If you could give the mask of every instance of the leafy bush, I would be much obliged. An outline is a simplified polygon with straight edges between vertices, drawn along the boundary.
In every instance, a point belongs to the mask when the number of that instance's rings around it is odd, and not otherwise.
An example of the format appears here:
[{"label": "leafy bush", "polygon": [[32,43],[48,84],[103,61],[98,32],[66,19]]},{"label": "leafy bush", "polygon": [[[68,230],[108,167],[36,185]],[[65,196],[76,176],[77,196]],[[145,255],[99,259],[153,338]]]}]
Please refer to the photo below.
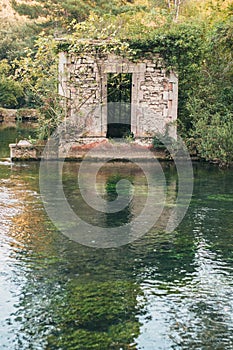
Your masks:
[{"label": "leafy bush", "polygon": [[221,164],[226,164],[233,161],[233,152],[232,154],[233,146],[233,114],[228,114],[222,117],[220,114],[216,114],[211,117],[211,119],[205,115],[196,122],[194,131],[196,147],[201,157],[207,160],[213,160]]},{"label": "leafy bush", "polygon": [[21,84],[13,80],[13,79],[10,73],[12,67],[8,64],[6,59],[5,59],[1,61],[0,62],[0,106],[6,108],[15,108],[20,107],[23,103],[23,90]]},{"label": "leafy bush", "polygon": [[33,49],[29,48],[25,51],[26,55],[20,59],[15,61],[16,70],[15,75],[18,82],[21,83],[24,90],[25,101],[27,106],[37,108],[40,110],[38,124],[39,122],[38,135],[39,139],[47,139],[53,132],[62,120],[64,117],[63,105],[57,91],[58,77],[58,73],[57,69],[58,63],[58,57],[55,51],[56,43],[53,37],[45,35],[43,32],[40,37],[35,42]]},{"label": "leafy bush", "polygon": [[167,132],[164,134],[157,133],[153,138],[152,143],[154,149],[161,150],[166,150],[167,148],[167,146],[172,146],[174,142],[174,139],[169,136]]},{"label": "leafy bush", "polygon": [[[2,106],[20,106],[25,100],[26,106],[42,108],[42,114],[40,134],[42,138],[46,137],[62,117],[59,104],[54,105],[54,101],[58,101],[56,93],[57,82],[56,57],[54,50],[57,45],[52,36],[46,35],[47,30],[55,34],[54,27],[60,32],[69,32],[69,45],[62,43],[60,49],[83,52],[88,46],[84,41],[81,46],[79,39],[100,39],[103,43],[103,50],[121,55],[135,61],[148,55],[154,56],[158,54],[162,55],[166,63],[167,70],[175,69],[179,77],[179,90],[178,123],[180,133],[185,139],[193,138],[201,155],[207,159],[216,158],[225,159],[224,162],[231,159],[228,143],[224,141],[231,118],[233,107],[233,49],[232,45],[233,27],[232,5],[230,0],[218,1],[215,5],[205,0],[199,2],[192,0],[179,2],[179,18],[174,18],[174,6],[176,2],[163,0],[146,2],[115,0],[111,2],[104,2],[100,0],[93,2],[76,1],[75,3],[70,0],[62,1],[58,0],[54,2],[41,0],[36,1],[31,4],[25,1],[14,0],[12,4],[17,11],[32,18],[42,15],[45,20],[43,24],[39,22],[27,21],[13,26],[5,21],[1,21],[0,48],[0,59],[6,58],[10,61],[17,57],[16,67],[16,74],[19,84],[14,79],[10,77],[13,72],[2,73],[0,79],[0,102]],[[43,26],[45,33],[33,44],[35,37]],[[159,148],[164,148],[159,139],[154,139],[154,147]],[[24,92],[24,100],[22,96],[22,87]],[[210,137],[204,134],[212,135],[212,142]],[[49,100],[51,104],[49,109]]]}]

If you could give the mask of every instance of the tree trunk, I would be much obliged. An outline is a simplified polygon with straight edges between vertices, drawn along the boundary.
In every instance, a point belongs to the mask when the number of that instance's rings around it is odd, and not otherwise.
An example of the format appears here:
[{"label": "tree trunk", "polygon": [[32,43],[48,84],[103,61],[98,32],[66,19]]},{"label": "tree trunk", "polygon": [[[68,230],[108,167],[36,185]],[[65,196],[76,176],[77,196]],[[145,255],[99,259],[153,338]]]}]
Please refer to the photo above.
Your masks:
[{"label": "tree trunk", "polygon": [[179,12],[180,8],[181,0],[175,0],[174,5],[175,16],[174,17],[174,21],[177,21],[179,16]]},{"label": "tree trunk", "polygon": [[171,9],[171,0],[167,0],[167,4],[169,9]]}]

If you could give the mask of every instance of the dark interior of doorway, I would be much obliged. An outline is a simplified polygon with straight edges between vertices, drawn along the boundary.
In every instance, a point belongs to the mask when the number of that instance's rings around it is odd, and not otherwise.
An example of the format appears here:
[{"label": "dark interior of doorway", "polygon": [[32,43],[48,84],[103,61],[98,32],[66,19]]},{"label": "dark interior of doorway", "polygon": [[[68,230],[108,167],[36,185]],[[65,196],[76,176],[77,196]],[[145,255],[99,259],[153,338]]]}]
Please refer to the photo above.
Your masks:
[{"label": "dark interior of doorway", "polygon": [[117,74],[113,73],[109,73],[107,78],[107,100],[108,104],[107,123],[107,138],[122,138],[131,135],[131,104],[132,82],[132,73],[123,73]]}]

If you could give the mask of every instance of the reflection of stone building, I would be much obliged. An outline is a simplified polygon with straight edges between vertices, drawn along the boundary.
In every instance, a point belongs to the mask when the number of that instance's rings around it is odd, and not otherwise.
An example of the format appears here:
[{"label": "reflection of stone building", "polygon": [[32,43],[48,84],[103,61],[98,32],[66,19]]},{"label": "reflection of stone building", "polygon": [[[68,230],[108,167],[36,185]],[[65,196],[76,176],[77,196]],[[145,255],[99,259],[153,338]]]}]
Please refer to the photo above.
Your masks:
[{"label": "reflection of stone building", "polygon": [[[114,227],[118,228],[116,238],[108,231],[104,241],[99,244],[105,245],[115,243],[118,245],[120,238],[123,245],[139,238],[144,234],[136,236],[132,229],[134,225],[128,227],[124,226],[124,232],[122,236],[120,232],[123,225],[131,223],[142,214],[142,219],[138,227],[142,224],[142,229],[147,228],[147,223],[152,221],[152,226],[148,226],[148,235],[153,236],[159,232],[165,232],[169,221],[176,219],[176,209],[175,205],[177,196],[177,192],[178,180],[175,175],[166,179],[166,186],[160,173],[160,165],[149,162],[143,162],[143,170],[138,164],[129,162],[105,163],[99,170],[96,177],[96,169],[97,163],[88,161],[88,173],[85,173],[85,182],[81,183],[86,192],[90,190],[91,207],[87,204],[79,191],[74,192],[73,187],[71,193],[64,193],[71,197],[70,204],[73,209],[85,222],[105,228],[110,228]],[[68,162],[64,164],[63,170],[68,174],[74,174],[79,172],[80,167],[79,163]],[[132,188],[127,185],[123,188],[117,187],[118,182],[123,179],[131,182]],[[118,194],[124,195],[125,202],[113,203],[117,200]],[[115,212],[109,210],[112,206],[117,209]],[[102,211],[102,198],[104,201],[104,211]],[[92,182],[94,185],[93,190],[91,186]],[[152,193],[156,193],[156,195],[152,197]],[[147,199],[150,195],[151,201]],[[161,215],[157,215],[162,210]],[[100,238],[95,238],[97,242]],[[163,172],[165,170],[162,164]],[[150,181],[148,185],[148,177]],[[148,210],[144,210],[146,206]],[[148,176],[145,175],[144,170]]]},{"label": "reflection of stone building", "polygon": [[[59,76],[60,80],[59,93],[67,99],[68,103],[68,116],[74,117],[81,137],[114,137],[114,124],[118,125],[118,132],[123,123],[122,133],[118,133],[116,137],[123,137],[125,132],[132,132],[136,138],[152,137],[157,133],[163,133],[167,130],[172,137],[176,137],[176,128],[175,123],[177,116],[178,82],[177,76],[172,72],[167,73],[162,58],[157,55],[153,58],[149,59],[142,59],[136,62],[111,54],[105,54],[97,55],[93,53],[84,53],[75,55],[64,52],[60,52],[59,61]],[[119,107],[113,106],[113,102],[118,104]]]}]

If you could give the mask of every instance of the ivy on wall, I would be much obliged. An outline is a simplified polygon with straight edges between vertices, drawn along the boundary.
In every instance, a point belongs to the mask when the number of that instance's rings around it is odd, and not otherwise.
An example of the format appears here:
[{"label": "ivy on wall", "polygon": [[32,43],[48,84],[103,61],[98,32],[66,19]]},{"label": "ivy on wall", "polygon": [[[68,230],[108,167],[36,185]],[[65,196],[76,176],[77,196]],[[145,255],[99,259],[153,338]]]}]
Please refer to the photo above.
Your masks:
[{"label": "ivy on wall", "polygon": [[165,68],[169,71],[173,70],[179,75],[179,104],[178,109],[180,130],[181,129],[185,132],[192,126],[187,107],[188,101],[193,94],[193,92],[199,80],[205,56],[206,49],[204,45],[205,27],[201,25],[186,24],[174,24],[165,31],[161,29],[157,29],[148,33],[139,36],[137,32],[127,37],[121,38],[120,34],[115,32],[115,26],[111,25],[108,29],[105,34],[96,31],[92,28],[94,34],[94,39],[86,38],[80,38],[83,33],[80,23],[78,27],[79,32],[57,42],[57,51],[64,51],[70,54],[79,55],[91,55],[96,57],[110,53],[118,55],[127,58],[132,61],[139,61],[148,58],[153,59],[157,62],[159,57],[163,59]]},{"label": "ivy on wall", "polygon": [[[197,2],[191,2],[194,7],[184,6],[182,14],[187,18],[180,17],[176,23],[166,14],[155,8],[148,13],[142,9],[140,11],[98,15],[92,12],[87,20],[78,23],[71,20],[65,31],[65,39],[55,41],[54,36],[45,38],[36,42],[35,48],[26,50],[24,55],[16,64],[16,75],[13,80],[22,82],[25,95],[24,102],[31,103],[47,100],[49,94],[54,94],[57,84],[56,64],[57,52],[64,51],[76,55],[104,55],[111,53],[127,58],[132,61],[142,60],[146,58],[154,58],[155,62],[161,57],[167,70],[173,70],[178,74],[179,84],[178,128],[184,139],[192,138],[200,155],[206,159],[221,158],[223,153],[228,155],[224,158],[228,159],[232,151],[227,140],[229,133],[225,132],[233,125],[233,118],[232,114],[233,106],[233,89],[232,27],[232,8],[224,6],[223,11],[212,10],[207,6],[196,11]],[[200,146],[206,140],[205,133],[214,129],[220,119],[219,132],[222,136],[214,139],[208,138],[208,147],[204,148]],[[58,117],[52,104],[52,112],[54,117],[46,116],[48,123],[62,119],[59,108]],[[42,67],[40,54],[43,54],[43,64],[47,65],[47,70],[37,68]],[[40,97],[35,99],[35,90],[38,86]],[[217,149],[224,147],[224,151],[217,154]],[[25,64],[29,59],[31,64]],[[43,45],[46,39],[46,47]],[[52,97],[52,102],[56,99]]]}]

